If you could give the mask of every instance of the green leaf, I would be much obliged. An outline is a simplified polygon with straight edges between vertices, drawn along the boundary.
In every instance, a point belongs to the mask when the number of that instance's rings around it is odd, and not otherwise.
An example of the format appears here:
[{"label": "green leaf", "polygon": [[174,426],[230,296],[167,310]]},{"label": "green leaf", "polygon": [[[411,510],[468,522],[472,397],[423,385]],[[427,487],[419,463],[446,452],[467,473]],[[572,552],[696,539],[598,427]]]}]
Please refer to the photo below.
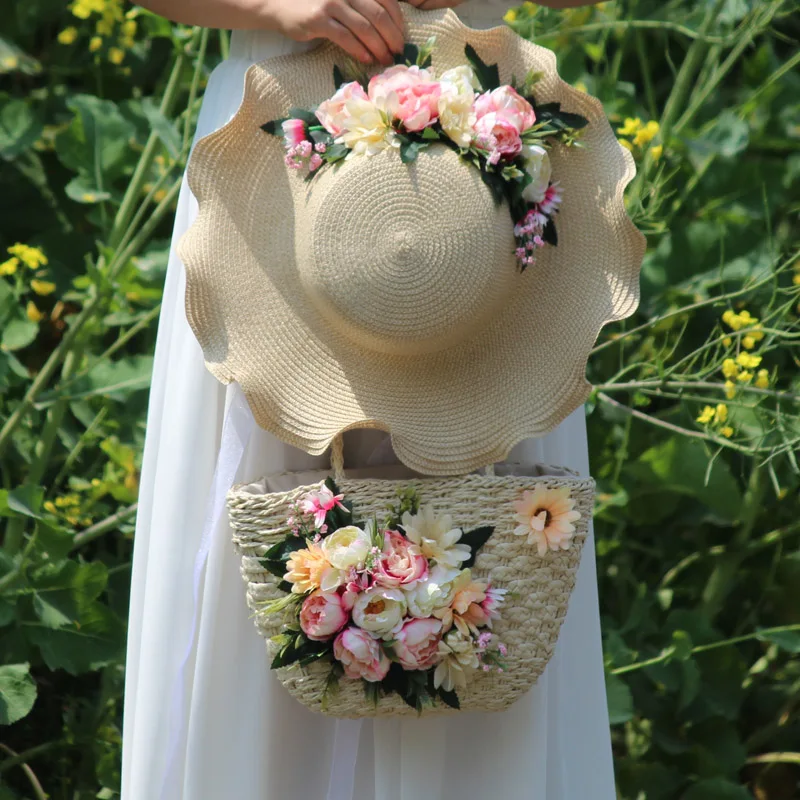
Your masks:
[{"label": "green leaf", "polygon": [[460,710],[460,702],[455,691],[448,691],[441,687],[439,687],[437,691],[438,697],[449,707]]},{"label": "green leaf", "polygon": [[0,725],[9,725],[25,717],[31,711],[37,696],[37,687],[29,671],[29,663],[22,663],[0,666]]},{"label": "green leaf", "polygon": [[22,349],[28,346],[36,339],[39,329],[39,324],[23,317],[15,317],[6,323],[0,339],[0,346],[3,350],[10,351],[14,351]]},{"label": "green leaf", "polygon": [[423,129],[421,133],[423,139],[430,140],[437,140],[441,138],[440,134],[434,127],[430,126]]},{"label": "green leaf", "polygon": [[283,136],[282,124],[289,118],[287,117],[282,118],[266,122],[260,126],[262,130],[272,135],[278,136],[282,138]]},{"label": "green leaf", "polygon": [[288,112],[288,118],[300,119],[301,120],[308,125],[316,125],[320,124],[318,119],[313,111],[298,107],[291,107]]},{"label": "green leaf", "polygon": [[555,223],[553,218],[549,217],[547,222],[544,227],[542,234],[542,238],[548,245],[557,246],[558,242],[558,238]]},{"label": "green leaf", "polygon": [[626,683],[617,676],[607,672],[606,677],[606,689],[609,718],[610,724],[615,725],[624,723],[631,719],[634,713],[633,706],[633,700],[631,692]]},{"label": "green leaf", "polygon": [[33,605],[37,616],[47,628],[61,628],[75,624],[81,625],[82,610],[90,606],[95,601],[107,585],[108,571],[104,564],[98,561],[82,564],[68,559],[60,564],[47,564],[31,574],[30,584],[33,592]]},{"label": "green leaf", "polygon": [[468,545],[471,549],[471,554],[469,558],[462,563],[462,568],[468,568],[473,566],[479,551],[489,539],[495,530],[494,526],[480,526],[462,535],[458,543]]},{"label": "green leaf", "polygon": [[282,579],[286,572],[286,564],[284,561],[265,559],[260,559],[260,564],[268,571],[272,574]]},{"label": "green leaf", "polygon": [[13,99],[0,95],[0,157],[10,161],[27,150],[40,138],[43,128],[43,121],[41,115],[30,100]]},{"label": "green leaf", "polygon": [[758,632],[758,640],[769,642],[774,644],[784,651],[795,654],[800,653],[800,630],[792,631]]},{"label": "green leaf", "polygon": [[175,122],[166,117],[155,102],[150,98],[144,98],[141,103],[141,108],[151,127],[163,144],[170,156],[174,159],[178,159],[182,146],[182,139]]},{"label": "green leaf", "polygon": [[306,549],[307,545],[307,540],[301,536],[296,536],[293,534],[287,534],[284,539],[271,546],[263,556],[263,561],[268,561],[285,563],[291,554],[297,550]]},{"label": "green leaf", "polygon": [[82,174],[72,179],[65,187],[65,193],[74,201],[84,204],[93,204],[109,200],[112,196],[109,192],[97,189],[92,181]]},{"label": "green leaf", "polygon": [[44,497],[44,488],[39,486],[23,485],[11,490],[0,490],[0,516],[9,517],[18,515],[39,518],[39,513]]},{"label": "green leaf", "polygon": [[400,148],[401,161],[406,164],[415,161],[418,155],[429,146],[428,142],[417,139],[413,139],[405,138],[402,142]]},{"label": "green leaf", "polygon": [[500,84],[499,72],[497,64],[487,65],[480,57],[475,49],[469,43],[465,47],[465,54],[483,91],[489,91],[498,88]]},{"label": "green leaf", "polygon": [[338,65],[334,65],[333,70],[333,82],[336,89],[337,90],[343,85],[348,82],[343,73],[341,69]]}]

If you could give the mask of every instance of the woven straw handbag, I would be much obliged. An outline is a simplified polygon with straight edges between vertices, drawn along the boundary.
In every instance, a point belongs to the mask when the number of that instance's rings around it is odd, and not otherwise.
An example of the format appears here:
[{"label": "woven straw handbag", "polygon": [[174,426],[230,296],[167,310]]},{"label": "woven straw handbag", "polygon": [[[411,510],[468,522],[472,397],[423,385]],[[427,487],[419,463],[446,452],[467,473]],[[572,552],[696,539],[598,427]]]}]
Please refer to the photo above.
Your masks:
[{"label": "woven straw handbag", "polygon": [[[402,465],[343,471],[340,436],[331,449],[337,490],[350,500],[363,519],[381,515],[398,498],[398,490],[415,490],[421,503],[441,515],[451,515],[453,524],[465,530],[495,528],[478,551],[471,569],[473,579],[490,583],[506,592],[500,615],[490,628],[507,653],[502,669],[471,669],[467,685],[458,689],[458,702],[413,703],[396,692],[365,692],[365,681],[341,677],[333,691],[330,681],[331,664],[321,659],[275,669],[285,689],[308,708],[338,717],[352,717],[445,713],[461,710],[497,711],[509,707],[535,683],[553,653],[568,604],[592,512],[595,482],[563,468],[503,464],[479,473],[443,478],[420,477]],[[268,553],[290,534],[290,516],[300,498],[323,487],[327,472],[277,474],[248,485],[234,486],[227,498],[234,545],[241,558],[241,572],[247,588],[246,595],[258,632],[265,637],[271,658],[285,643],[285,614],[263,612],[267,605],[288,597],[282,578],[269,568]],[[514,535],[519,522],[515,503],[536,490],[561,490],[571,498],[574,518],[578,512],[568,546],[543,553],[523,535]],[[544,520],[550,512],[539,514]]]}]

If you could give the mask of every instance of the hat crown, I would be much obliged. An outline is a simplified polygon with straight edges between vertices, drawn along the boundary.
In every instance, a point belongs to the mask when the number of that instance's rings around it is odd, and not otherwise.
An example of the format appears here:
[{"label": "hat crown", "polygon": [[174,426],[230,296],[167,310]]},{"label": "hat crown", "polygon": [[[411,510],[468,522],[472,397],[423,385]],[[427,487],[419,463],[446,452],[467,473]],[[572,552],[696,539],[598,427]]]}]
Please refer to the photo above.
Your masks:
[{"label": "hat crown", "polygon": [[411,355],[444,349],[482,329],[497,314],[521,277],[515,259],[513,229],[507,207],[495,204],[477,170],[465,168],[456,152],[438,143],[419,155],[413,164],[403,163],[396,149],[352,159],[317,176],[307,191],[305,215],[311,226],[297,232],[298,272],[302,284],[318,311],[343,334],[363,347],[396,355]]}]

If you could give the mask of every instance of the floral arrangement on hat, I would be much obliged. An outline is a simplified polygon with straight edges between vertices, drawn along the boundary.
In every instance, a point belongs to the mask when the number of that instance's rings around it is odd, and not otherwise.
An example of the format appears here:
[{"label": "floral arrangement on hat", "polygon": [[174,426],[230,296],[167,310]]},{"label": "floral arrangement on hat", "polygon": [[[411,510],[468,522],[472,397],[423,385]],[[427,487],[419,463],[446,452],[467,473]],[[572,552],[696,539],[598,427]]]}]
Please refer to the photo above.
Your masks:
[{"label": "floral arrangement on hat", "polygon": [[340,680],[361,680],[367,697],[376,704],[381,696],[394,692],[418,711],[438,701],[459,709],[458,691],[465,688],[476,671],[504,670],[507,650],[492,631],[493,620],[498,619],[507,591],[474,577],[471,570],[478,552],[494,533],[494,526],[482,526],[466,532],[455,525],[450,514],[437,514],[431,506],[421,507],[416,490],[406,487],[381,521],[375,518],[355,522],[353,508],[330,478],[318,488],[305,494],[290,508],[287,517],[288,533],[265,553],[261,564],[280,580],[279,587],[286,595],[263,606],[260,613],[286,615],[283,630],[271,640],[275,646],[272,669],[323,661],[331,663],[325,694],[335,691]]},{"label": "floral arrangement on hat", "polygon": [[534,263],[537,249],[558,243],[554,218],[562,202],[562,188],[553,177],[548,151],[556,142],[571,147],[588,121],[580,115],[562,111],[559,103],[538,104],[532,92],[541,75],[531,72],[521,86],[500,83],[498,66],[485,64],[471,45],[465,47],[466,64],[449,69],[436,78],[430,68],[433,38],[420,47],[408,43],[394,65],[368,79],[362,75],[348,81],[340,68],[334,67],[335,93],[315,109],[291,108],[285,118],[270,121],[261,126],[266,132],[283,137],[287,152],[285,158],[288,168],[307,171],[308,178],[313,178],[321,168],[356,156],[373,155],[389,148],[397,148],[404,163],[412,163],[423,150],[437,143],[452,148],[479,170],[496,203],[507,202],[514,226],[517,258],[521,271]]}]

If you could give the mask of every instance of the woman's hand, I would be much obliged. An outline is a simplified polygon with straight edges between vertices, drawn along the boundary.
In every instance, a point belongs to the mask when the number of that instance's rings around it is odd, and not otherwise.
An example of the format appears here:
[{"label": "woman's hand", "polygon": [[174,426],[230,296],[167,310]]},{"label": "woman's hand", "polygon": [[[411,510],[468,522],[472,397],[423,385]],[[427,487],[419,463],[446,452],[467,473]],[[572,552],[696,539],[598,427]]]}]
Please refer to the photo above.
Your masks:
[{"label": "woman's hand", "polygon": [[403,0],[407,3],[419,9],[425,10],[429,10],[445,8],[454,8],[462,4],[466,0]]},{"label": "woman's hand", "polygon": [[375,61],[385,64],[393,62],[392,54],[402,52],[404,41],[404,24],[398,0],[139,0],[142,6],[173,21],[206,27],[230,29],[268,29],[277,31],[297,41],[309,41],[316,38],[330,39],[354,58],[364,63]]}]

